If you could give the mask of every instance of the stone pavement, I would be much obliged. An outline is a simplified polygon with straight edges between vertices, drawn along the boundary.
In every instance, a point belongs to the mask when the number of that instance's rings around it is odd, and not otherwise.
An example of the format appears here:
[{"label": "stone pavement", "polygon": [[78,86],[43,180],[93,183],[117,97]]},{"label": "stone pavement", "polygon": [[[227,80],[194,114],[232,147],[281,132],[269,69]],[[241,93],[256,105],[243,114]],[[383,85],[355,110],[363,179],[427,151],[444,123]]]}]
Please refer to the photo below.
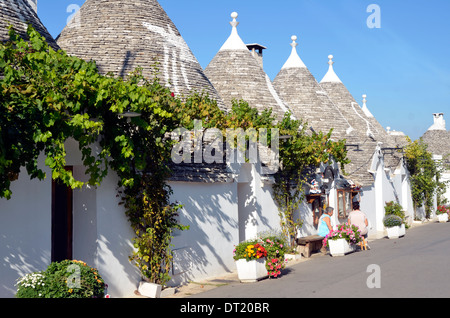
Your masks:
[{"label": "stone pavement", "polygon": [[[230,284],[239,282],[237,272],[231,272],[220,276],[208,278],[197,282],[190,282],[187,284],[173,288],[168,288],[162,292],[161,298],[180,298],[191,297],[197,294],[222,286]],[[310,258],[301,257],[300,259],[294,260],[289,260],[286,266],[287,268],[294,265],[298,264],[302,262],[306,262],[317,257],[322,257],[325,255],[321,253],[313,253]],[[379,234],[378,235],[368,236],[368,242],[369,246],[372,241],[385,237],[385,235]],[[432,220],[425,222],[413,222],[412,227],[420,226],[431,223],[436,220]],[[131,297],[144,297],[137,294]]]}]

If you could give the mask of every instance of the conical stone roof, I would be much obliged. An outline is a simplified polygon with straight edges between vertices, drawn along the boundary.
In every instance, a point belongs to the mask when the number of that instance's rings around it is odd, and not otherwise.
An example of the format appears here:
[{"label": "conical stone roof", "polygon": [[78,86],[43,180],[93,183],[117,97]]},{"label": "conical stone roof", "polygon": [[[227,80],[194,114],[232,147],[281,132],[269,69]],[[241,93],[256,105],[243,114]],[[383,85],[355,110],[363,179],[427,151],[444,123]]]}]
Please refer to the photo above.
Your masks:
[{"label": "conical stone roof", "polygon": [[208,93],[210,97],[218,102],[219,107],[223,108],[223,103],[216,91],[204,73],[199,63],[184,40],[176,27],[164,10],[156,0],[137,0],[133,1],[117,0],[87,0],[71,21],[63,30],[57,39],[58,44],[70,55],[76,56],[85,60],[95,60],[100,72],[104,74],[110,72],[117,76],[125,77],[139,66],[143,69],[143,75],[148,78],[156,76],[178,96],[187,95],[194,91],[200,92],[204,91]]},{"label": "conical stone roof", "polygon": [[42,23],[34,9],[27,0],[0,0],[0,41],[5,42],[9,40],[8,28],[11,24],[13,28],[20,36],[26,39],[28,38],[27,33],[27,29],[29,24],[45,38],[47,42],[53,49],[58,50],[59,48],[55,41],[48,31]]},{"label": "conical stone roof", "polygon": [[361,108],[352,95],[333,70],[333,56],[329,54],[328,58],[329,70],[320,82],[320,86],[325,90],[330,98],[340,110],[354,128],[358,130],[360,134],[376,141],[385,142],[389,137],[387,133],[384,129],[370,112],[367,107]]},{"label": "conical stone roof", "polygon": [[351,161],[346,170],[350,178],[354,179],[363,186],[371,185],[374,181],[373,176],[369,171],[373,156],[377,148],[385,149],[384,156],[385,167],[393,170],[400,164],[402,156],[393,150],[396,146],[395,142],[384,129],[370,112],[365,104],[365,95],[364,98],[364,105],[362,109],[352,95],[336,74],[333,68],[333,55],[328,55],[329,70],[320,82],[320,86],[325,90],[332,101],[340,110],[354,128],[358,130],[358,135],[362,137],[355,142],[355,149],[349,149],[348,156]]},{"label": "conical stone roof", "polygon": [[297,50],[296,36],[292,36],[291,41],[292,50],[289,57],[275,78],[273,84],[280,97],[288,104],[296,118],[300,118],[307,122],[316,132],[321,131],[327,134],[330,129],[333,129],[332,139],[354,139],[356,135],[356,131],[330,99],[325,91],[319,85],[317,81],[308,69],[299,56]]},{"label": "conical stone roof", "polygon": [[447,156],[450,155],[450,131],[446,130],[444,118],[444,113],[433,113],[434,119],[434,124],[426,131],[422,137],[422,141],[428,145],[428,151],[435,155]]},{"label": "conical stone roof", "polygon": [[219,93],[228,109],[231,109],[232,104],[232,100],[243,100],[249,103],[249,105],[256,108],[261,111],[267,108],[271,108],[273,116],[279,121],[289,109],[289,108],[278,95],[275,90],[270,79],[253,56],[238,34],[237,29],[238,22],[236,21],[237,13],[233,12],[231,16],[234,20],[229,23],[233,26],[229,37],[209,64],[205,69],[205,73]]}]

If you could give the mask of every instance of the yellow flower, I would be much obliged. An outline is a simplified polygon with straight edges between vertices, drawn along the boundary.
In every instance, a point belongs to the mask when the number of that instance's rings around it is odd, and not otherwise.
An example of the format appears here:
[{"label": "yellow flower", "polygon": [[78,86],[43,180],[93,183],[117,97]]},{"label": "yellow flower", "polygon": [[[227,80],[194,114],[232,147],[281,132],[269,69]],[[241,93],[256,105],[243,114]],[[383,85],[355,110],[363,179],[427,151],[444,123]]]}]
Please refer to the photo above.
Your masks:
[{"label": "yellow flower", "polygon": [[71,293],[73,292],[73,289],[69,289],[68,292]]}]

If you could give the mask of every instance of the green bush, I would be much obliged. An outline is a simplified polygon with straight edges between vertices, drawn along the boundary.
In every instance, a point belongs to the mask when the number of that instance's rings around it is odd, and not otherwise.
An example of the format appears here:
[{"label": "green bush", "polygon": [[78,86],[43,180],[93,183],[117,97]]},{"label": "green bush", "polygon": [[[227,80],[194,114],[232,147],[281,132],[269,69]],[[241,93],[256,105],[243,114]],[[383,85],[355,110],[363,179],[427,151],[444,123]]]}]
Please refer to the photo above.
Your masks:
[{"label": "green bush", "polygon": [[383,220],[383,223],[385,227],[388,227],[401,226],[403,222],[401,218],[401,217],[398,216],[393,214],[389,214],[391,215],[386,215]]},{"label": "green bush", "polygon": [[385,215],[395,215],[401,218],[402,222],[405,218],[405,213],[401,205],[400,204],[393,201],[391,201],[385,203]]},{"label": "green bush", "polygon": [[65,261],[51,263],[48,268],[44,271],[28,274],[18,279],[16,286],[17,286],[16,298],[103,298],[105,295],[105,289],[107,286],[102,278],[96,269],[89,266],[85,262],[74,260],[63,260]]}]

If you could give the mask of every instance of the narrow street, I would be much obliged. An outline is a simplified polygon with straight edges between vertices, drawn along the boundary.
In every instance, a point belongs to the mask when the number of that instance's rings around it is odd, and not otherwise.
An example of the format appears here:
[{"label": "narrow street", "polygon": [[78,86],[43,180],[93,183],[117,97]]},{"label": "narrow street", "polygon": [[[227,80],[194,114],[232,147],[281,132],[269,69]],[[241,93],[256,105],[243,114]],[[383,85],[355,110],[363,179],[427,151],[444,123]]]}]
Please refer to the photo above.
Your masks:
[{"label": "narrow street", "polygon": [[448,298],[450,294],[450,222],[445,223],[430,223],[414,227],[408,230],[403,238],[395,239],[381,238],[370,242],[371,249],[367,251],[357,251],[342,257],[332,257],[328,255],[315,254],[309,259],[287,267],[282,277],[275,279],[265,279],[256,283],[240,283],[236,281],[202,292],[188,296],[194,298],[307,298],[331,298],[335,297],[344,298],[414,298],[419,297]]}]

